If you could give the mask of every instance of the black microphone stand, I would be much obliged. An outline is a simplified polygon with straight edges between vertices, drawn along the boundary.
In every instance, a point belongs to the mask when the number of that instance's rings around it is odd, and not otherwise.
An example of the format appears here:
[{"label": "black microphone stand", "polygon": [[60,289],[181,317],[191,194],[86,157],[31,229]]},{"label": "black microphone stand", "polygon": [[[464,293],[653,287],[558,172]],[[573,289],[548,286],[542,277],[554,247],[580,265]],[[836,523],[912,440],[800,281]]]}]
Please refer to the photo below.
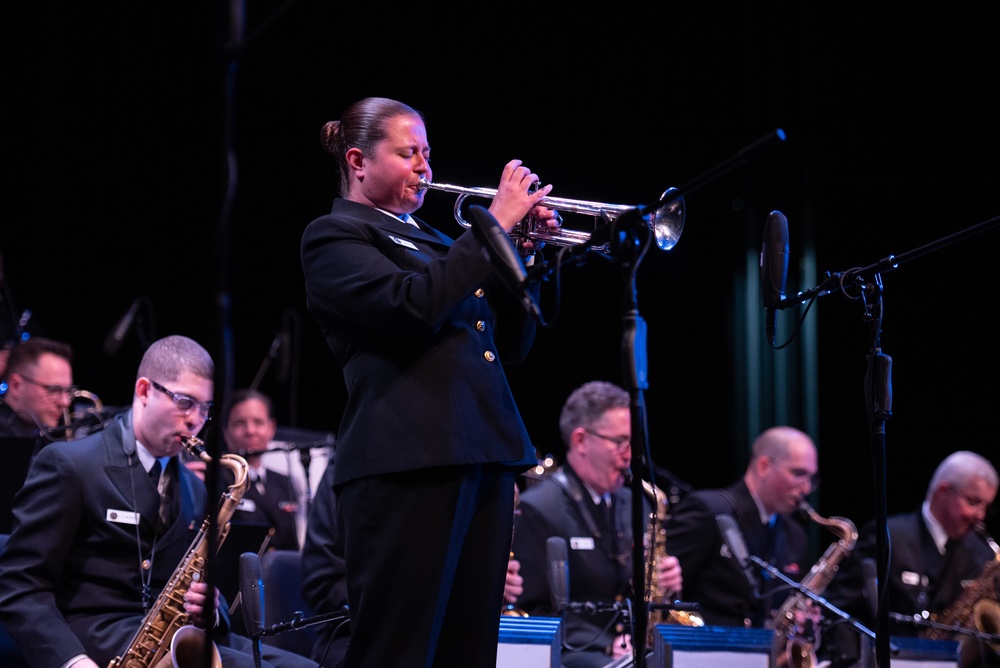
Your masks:
[{"label": "black microphone stand", "polygon": [[898,256],[890,255],[866,267],[856,267],[842,272],[828,273],[819,286],[780,301],[776,308],[786,309],[834,292],[841,292],[846,298],[862,300],[864,308],[863,319],[871,324],[872,346],[866,357],[868,364],[865,377],[865,396],[870,424],[870,435],[876,492],[876,544],[878,595],[876,632],[876,663],[879,668],[888,668],[890,664],[890,636],[887,597],[890,546],[887,523],[885,422],[891,417],[892,390],[891,385],[891,357],[883,353],[880,342],[883,294],[882,273],[898,268],[902,263],[1000,225],[1000,216],[998,216]]},{"label": "black microphone stand", "polygon": [[306,618],[301,612],[296,612],[291,620],[276,623],[270,626],[264,628],[254,635],[255,638],[269,636],[273,636],[285,632],[299,629],[318,624],[337,621],[346,622],[349,618],[349,611],[346,605],[340,610],[322,614]]},{"label": "black microphone stand", "polygon": [[967,636],[981,642],[995,643],[1000,642],[1000,634],[984,632],[971,628],[959,625],[948,625],[937,622],[918,616],[904,615],[899,613],[889,612],[889,617],[895,622],[912,626],[923,629],[933,629],[946,632],[958,636]]},{"label": "black microphone stand", "polygon": [[639,313],[636,295],[636,274],[641,261],[652,242],[654,234],[649,221],[663,207],[683,201],[684,196],[707,184],[738,165],[748,161],[785,138],[784,130],[778,129],[752,143],[727,160],[678,189],[668,189],[659,200],[632,208],[612,219],[604,218],[587,241],[562,249],[554,266],[544,262],[537,264],[528,275],[529,280],[541,278],[564,263],[580,261],[588,254],[609,258],[597,250],[603,243],[609,250],[611,260],[621,264],[623,275],[623,334],[621,352],[624,379],[630,396],[632,465],[634,472],[631,483],[633,550],[632,554],[633,584],[631,635],[635,668],[646,668],[646,641],[649,619],[645,593],[645,548],[643,540],[645,521],[642,502],[644,473],[655,487],[652,459],[649,453],[644,393],[648,386],[646,347],[646,323]]}]

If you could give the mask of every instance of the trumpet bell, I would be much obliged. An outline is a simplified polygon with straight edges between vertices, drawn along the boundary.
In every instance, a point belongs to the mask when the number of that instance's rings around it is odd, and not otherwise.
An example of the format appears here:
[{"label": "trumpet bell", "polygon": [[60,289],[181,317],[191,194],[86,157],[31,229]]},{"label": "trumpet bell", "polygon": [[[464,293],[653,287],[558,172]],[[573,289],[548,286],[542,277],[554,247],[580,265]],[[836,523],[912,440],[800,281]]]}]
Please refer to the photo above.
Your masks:
[{"label": "trumpet bell", "polygon": [[660,200],[661,204],[656,210],[651,221],[651,226],[654,232],[657,246],[662,250],[671,250],[679,240],[684,228],[686,214],[684,199],[676,188],[668,188],[661,196]]}]

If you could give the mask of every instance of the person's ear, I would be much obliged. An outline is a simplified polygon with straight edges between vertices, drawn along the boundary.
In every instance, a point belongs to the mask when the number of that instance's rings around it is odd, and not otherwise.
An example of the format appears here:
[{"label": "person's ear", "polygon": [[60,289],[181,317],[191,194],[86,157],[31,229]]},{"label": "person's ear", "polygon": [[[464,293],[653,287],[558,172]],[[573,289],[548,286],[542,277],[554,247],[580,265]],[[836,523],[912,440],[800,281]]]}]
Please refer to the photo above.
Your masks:
[{"label": "person's ear", "polygon": [[[354,173],[363,172],[365,165],[365,160],[363,152],[360,149],[356,148],[350,148],[345,154],[345,159],[348,166]],[[363,174],[355,174],[360,176]]]},{"label": "person's ear", "polygon": [[144,377],[140,377],[136,380],[135,391],[135,396],[139,397],[144,407],[148,401],[151,388],[152,387],[148,378]]},{"label": "person's ear", "polygon": [[583,447],[584,441],[586,437],[586,430],[582,427],[578,427],[571,432],[567,449],[569,451],[581,452],[584,448]]}]

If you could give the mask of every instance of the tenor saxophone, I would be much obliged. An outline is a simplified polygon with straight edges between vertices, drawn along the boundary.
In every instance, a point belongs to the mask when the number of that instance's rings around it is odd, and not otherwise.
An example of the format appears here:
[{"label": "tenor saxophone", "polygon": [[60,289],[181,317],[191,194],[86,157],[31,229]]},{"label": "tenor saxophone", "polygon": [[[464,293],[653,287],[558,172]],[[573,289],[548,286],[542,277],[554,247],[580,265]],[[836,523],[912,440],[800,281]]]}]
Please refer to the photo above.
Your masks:
[{"label": "tenor saxophone", "polygon": [[[207,638],[204,632],[190,624],[190,619],[184,608],[184,596],[191,584],[204,578],[208,554],[211,518],[207,517],[187,552],[156,600],[124,653],[111,661],[108,668],[162,668],[201,665],[200,658],[206,656],[205,645]],[[247,460],[237,455],[227,453],[221,456],[219,463],[232,470],[236,480],[223,494],[217,517],[217,547],[221,545],[228,533],[230,521],[249,485]],[[184,448],[192,455],[210,464],[212,458],[206,451],[201,440],[190,435],[183,441]],[[221,668],[221,661],[217,647],[212,644],[212,668]]]},{"label": "tenor saxophone", "polygon": [[[801,629],[796,619],[796,611],[806,609],[809,598],[801,592],[789,596],[776,612],[765,624],[765,628],[774,630],[772,646],[772,666],[779,668],[813,668],[818,664],[813,641],[800,633]],[[799,505],[799,510],[811,520],[839,534],[839,539],[830,545],[826,551],[800,582],[801,586],[814,594],[819,595],[825,590],[839,569],[839,563],[852,552],[857,540],[858,534],[854,523],[843,517],[823,518],[803,499]]]}]

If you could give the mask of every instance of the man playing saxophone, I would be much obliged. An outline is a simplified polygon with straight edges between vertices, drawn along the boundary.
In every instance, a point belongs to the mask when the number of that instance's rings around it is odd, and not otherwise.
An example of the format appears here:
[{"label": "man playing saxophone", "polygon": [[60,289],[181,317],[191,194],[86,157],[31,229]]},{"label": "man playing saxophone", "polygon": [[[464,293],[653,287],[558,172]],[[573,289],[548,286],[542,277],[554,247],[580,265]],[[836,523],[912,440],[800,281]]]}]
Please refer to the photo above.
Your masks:
[{"label": "man playing saxophone", "polygon": [[764,431],[753,442],[749,462],[742,478],[725,488],[697,490],[688,495],[675,507],[667,525],[672,554],[679,559],[685,578],[685,600],[697,602],[706,624],[761,628],[781,605],[790,590],[775,577],[766,582],[757,574],[742,569],[730,552],[717,525],[716,515],[730,515],[738,526],[750,554],[770,563],[788,577],[798,582],[810,569],[805,526],[795,513],[804,499],[818,484],[817,452],[813,440],[804,432],[789,426],[777,426]]},{"label": "man playing saxophone", "polygon": [[[891,544],[887,588],[887,602],[891,635],[963,640],[963,645],[976,644],[975,638],[946,632],[924,624],[897,622],[892,613],[911,619],[977,630],[972,608],[979,599],[995,600],[1000,594],[991,580],[979,580],[987,565],[998,557],[988,538],[981,530],[987,509],[993,502],[998,492],[998,473],[988,459],[972,451],[956,451],[940,462],[932,476],[920,507],[914,511],[890,515],[887,521]],[[872,594],[875,583],[867,581],[865,562],[870,566],[877,564],[876,527],[873,519],[862,526],[857,546],[831,584],[828,596],[830,601],[875,629],[877,608]],[[845,637],[842,643],[846,647],[859,645],[855,637]],[[968,658],[980,653],[969,651],[976,648],[963,646],[963,657]],[[986,620],[995,634],[1000,619]],[[962,665],[974,665],[974,661],[964,661]],[[843,636],[856,636],[848,631]]]},{"label": "man playing saxophone", "polygon": [[[632,491],[624,483],[631,464],[631,430],[630,397],[625,390],[609,382],[596,381],[584,384],[569,395],[560,415],[559,428],[566,450],[564,466],[521,492],[512,543],[512,566],[519,562],[523,593],[506,598],[530,615],[560,615],[563,619],[562,667],[568,668],[595,668],[632,654],[631,638],[622,614],[614,606],[625,603],[631,595]],[[554,611],[547,575],[547,542],[554,536],[566,540],[569,571],[569,593],[572,603],[593,604],[593,609]],[[674,599],[681,592],[682,574],[676,558],[665,555],[656,560],[655,589]],[[518,591],[509,574],[506,595]],[[643,496],[644,505],[650,514],[655,509]]]},{"label": "man playing saxophone", "polygon": [[[170,336],[153,343],[142,357],[134,386],[131,410],[116,417],[105,429],[76,441],[54,443],[43,448],[33,461],[26,481],[15,501],[13,529],[0,559],[0,620],[18,644],[29,666],[52,668],[105,668],[128,647],[195,539],[213,501],[203,483],[178,460],[178,452],[204,427],[212,408],[214,364],[206,349],[185,336]],[[203,582],[191,582],[178,603],[194,625],[206,628],[218,622],[213,635],[225,666],[254,667],[251,641],[228,633],[228,621],[216,593]],[[275,661],[266,660],[262,666],[310,666],[310,661],[282,651]],[[264,659],[274,658],[274,648],[266,648]]]}]

